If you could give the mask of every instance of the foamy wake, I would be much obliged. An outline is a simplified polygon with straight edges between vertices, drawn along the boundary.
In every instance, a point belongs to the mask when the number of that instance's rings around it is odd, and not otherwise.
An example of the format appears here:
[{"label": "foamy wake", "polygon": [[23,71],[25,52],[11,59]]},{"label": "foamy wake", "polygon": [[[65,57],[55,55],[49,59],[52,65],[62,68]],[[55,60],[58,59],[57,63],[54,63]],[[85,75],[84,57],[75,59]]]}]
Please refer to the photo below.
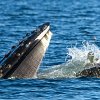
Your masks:
[{"label": "foamy wake", "polygon": [[[68,60],[66,63],[59,65],[53,66],[49,68],[38,73],[38,78],[70,78],[75,77],[76,73],[83,70],[83,69],[93,67],[94,65],[93,63],[96,63],[95,64],[100,62],[100,50],[98,46],[97,48],[97,46],[93,44],[88,44],[90,43],[86,42],[82,44],[84,45],[83,46],[79,48],[78,47],[68,48],[67,47],[68,51],[67,55],[70,56],[71,56],[72,59]],[[95,53],[94,54],[94,61],[95,62],[91,63],[90,62],[88,58],[87,60],[87,56],[89,52]]]}]

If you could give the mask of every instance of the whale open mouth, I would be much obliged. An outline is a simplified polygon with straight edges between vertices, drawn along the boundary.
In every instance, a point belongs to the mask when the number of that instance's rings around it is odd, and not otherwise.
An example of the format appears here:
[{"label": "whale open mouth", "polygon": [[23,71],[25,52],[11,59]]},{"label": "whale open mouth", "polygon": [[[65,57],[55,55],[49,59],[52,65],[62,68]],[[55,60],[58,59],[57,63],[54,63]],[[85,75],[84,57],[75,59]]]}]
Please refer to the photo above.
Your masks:
[{"label": "whale open mouth", "polygon": [[35,30],[30,33],[26,34],[26,37],[21,41],[20,41],[18,45],[12,47],[11,51],[7,54],[4,57],[1,61],[0,64],[1,65],[0,72],[0,77],[3,78],[8,78],[12,77],[17,78],[30,78],[35,77],[40,64],[45,53],[50,41],[52,34],[50,31],[50,24],[48,23],[46,23],[40,26]]},{"label": "whale open mouth", "polygon": [[0,77],[3,78],[35,78],[36,76],[39,78],[54,78],[71,77],[100,77],[100,49],[94,45],[87,44],[82,47],[84,48],[69,48],[69,54],[72,58],[67,63],[51,67],[37,74],[40,64],[48,46],[49,45],[52,34],[50,30],[50,24],[48,23],[44,23],[46,24],[41,25],[35,30],[30,33],[26,34],[26,37],[15,46],[12,46],[12,48],[10,52],[4,56],[0,63],[1,67],[0,68]]},{"label": "whale open mouth", "polygon": [[[66,60],[67,58],[66,62],[62,64],[51,66],[47,67],[49,68],[43,69],[42,69],[38,72],[37,77],[40,79],[49,79],[64,78],[73,78],[88,77],[94,77],[98,78],[99,77],[100,79],[100,49],[97,45],[89,43],[90,42],[84,42],[83,41],[82,46],[78,47],[76,44],[74,47],[71,47],[67,48],[67,53]],[[67,59],[68,57],[70,59]]]}]

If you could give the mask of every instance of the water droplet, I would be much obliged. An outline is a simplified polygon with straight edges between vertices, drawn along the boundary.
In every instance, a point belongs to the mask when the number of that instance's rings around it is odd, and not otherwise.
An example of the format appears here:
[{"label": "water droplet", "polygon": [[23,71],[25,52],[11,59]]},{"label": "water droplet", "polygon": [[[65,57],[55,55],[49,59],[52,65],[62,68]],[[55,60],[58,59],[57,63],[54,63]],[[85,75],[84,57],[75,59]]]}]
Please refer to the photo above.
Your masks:
[{"label": "water droplet", "polygon": [[93,39],[96,40],[96,36],[93,36]]}]

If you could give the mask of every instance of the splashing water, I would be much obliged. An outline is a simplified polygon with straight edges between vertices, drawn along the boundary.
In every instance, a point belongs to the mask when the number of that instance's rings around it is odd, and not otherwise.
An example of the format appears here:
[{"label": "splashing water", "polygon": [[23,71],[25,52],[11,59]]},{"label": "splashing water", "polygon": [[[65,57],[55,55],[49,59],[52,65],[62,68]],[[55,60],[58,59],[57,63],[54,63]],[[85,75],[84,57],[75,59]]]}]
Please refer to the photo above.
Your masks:
[{"label": "splashing water", "polygon": [[[97,46],[93,44],[89,44],[88,42],[84,43],[83,42],[83,46],[79,48],[75,47],[71,48],[68,48],[68,52],[67,55],[72,57],[71,58],[70,60],[69,60],[65,63],[60,65],[52,66],[52,67],[42,71],[37,74],[38,78],[69,78],[76,77],[76,73],[83,70],[87,68],[93,67],[94,66],[94,62],[95,64],[100,62],[100,50],[98,46],[97,48]],[[87,56],[88,56],[89,52],[92,52],[94,55],[93,63],[91,63]]]}]

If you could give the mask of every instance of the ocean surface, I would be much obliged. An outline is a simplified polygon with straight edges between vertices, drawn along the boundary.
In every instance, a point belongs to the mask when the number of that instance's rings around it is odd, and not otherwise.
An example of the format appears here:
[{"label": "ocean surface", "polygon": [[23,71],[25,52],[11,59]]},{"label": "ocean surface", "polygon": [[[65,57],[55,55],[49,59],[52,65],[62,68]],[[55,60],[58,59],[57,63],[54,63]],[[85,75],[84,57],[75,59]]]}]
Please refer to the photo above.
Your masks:
[{"label": "ocean surface", "polygon": [[[75,77],[75,73],[79,71],[84,69],[84,65],[86,67],[91,67],[85,63],[89,62],[87,60],[87,56],[88,52],[93,52],[94,54],[95,59],[99,59],[100,61],[100,0],[0,0],[0,59],[10,50],[12,46],[16,44],[24,37],[27,32],[30,32],[36,28],[37,26],[42,24],[46,22],[50,22],[51,28],[52,29],[50,29],[53,34],[50,44],[41,65],[37,75],[37,79],[1,79],[0,82],[0,100],[8,100],[6,99],[15,100],[70,100],[100,100],[100,79],[98,78],[80,78]],[[96,60],[95,63],[97,63]]]}]

